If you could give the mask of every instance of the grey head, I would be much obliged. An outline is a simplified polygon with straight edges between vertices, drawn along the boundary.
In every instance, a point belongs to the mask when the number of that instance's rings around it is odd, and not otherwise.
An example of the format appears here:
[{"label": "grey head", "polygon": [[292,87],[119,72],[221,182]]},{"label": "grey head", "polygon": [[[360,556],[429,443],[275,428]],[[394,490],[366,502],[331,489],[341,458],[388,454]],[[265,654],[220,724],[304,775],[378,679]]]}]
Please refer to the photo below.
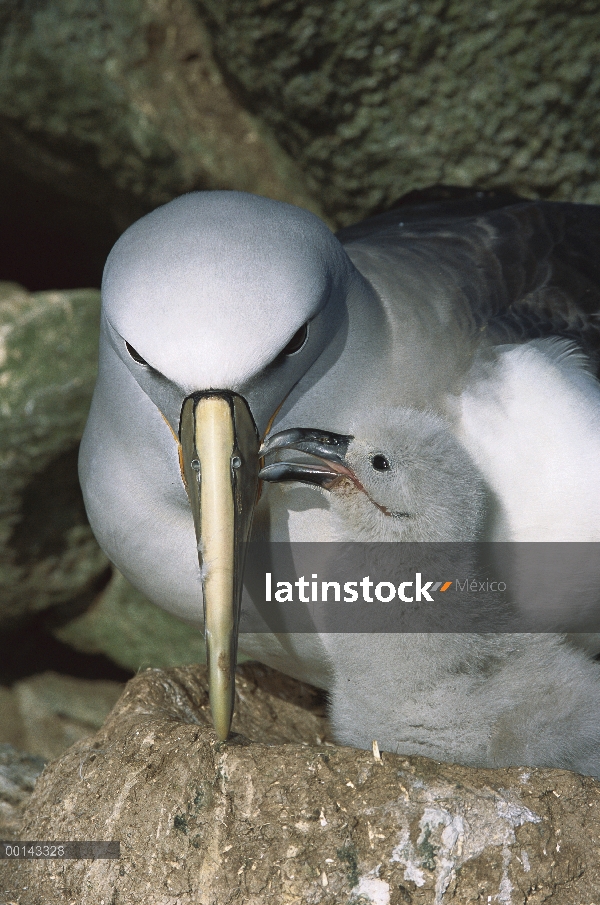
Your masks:
[{"label": "grey head", "polygon": [[334,524],[332,535],[340,540],[371,542],[411,541],[415,542],[472,541],[480,537],[486,514],[486,487],[482,477],[468,454],[454,436],[447,421],[433,412],[394,408],[375,412],[350,425],[347,436],[311,428],[291,429],[269,437],[261,449],[266,462],[259,475],[265,481],[296,481],[315,485],[328,495]]},{"label": "grey head", "polygon": [[106,263],[102,288],[104,335],[139,384],[176,431],[183,398],[194,392],[215,389],[237,392],[247,400],[260,433],[287,394],[329,344],[342,322],[349,281],[358,276],[342,247],[325,224],[309,212],[287,204],[240,192],[194,192],[173,200],[134,223],[117,241]]}]

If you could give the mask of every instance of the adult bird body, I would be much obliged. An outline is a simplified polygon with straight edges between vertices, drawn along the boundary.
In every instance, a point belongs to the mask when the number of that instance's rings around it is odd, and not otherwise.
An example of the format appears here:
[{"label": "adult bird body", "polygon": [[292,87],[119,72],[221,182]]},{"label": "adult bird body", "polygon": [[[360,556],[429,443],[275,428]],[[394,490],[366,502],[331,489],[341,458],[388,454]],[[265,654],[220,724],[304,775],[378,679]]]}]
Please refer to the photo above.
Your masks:
[{"label": "adult bird body", "polygon": [[[317,217],[284,204],[236,192],[192,193],[164,206],[130,227],[111,252],[104,274],[99,376],[81,449],[80,474],[89,519],[101,545],[124,574],[153,601],[198,626],[204,625],[203,603],[221,627],[209,640],[209,653],[231,680],[237,615],[234,589],[242,571],[240,549],[251,524],[259,437],[288,429],[315,428],[344,435],[355,414],[395,406],[433,420],[455,418],[457,401],[463,397],[474,363],[500,343],[557,335],[576,340],[593,359],[598,349],[600,279],[592,249],[600,234],[598,208],[523,201],[491,194],[447,203],[409,204],[333,236]],[[333,539],[335,529],[326,495],[303,484],[265,486],[254,514],[253,536],[282,540]],[[319,635],[241,636],[241,649],[290,674],[327,688],[334,684],[335,663]],[[231,683],[218,693],[222,737],[229,726]],[[210,581],[229,555],[233,575],[215,591]],[[210,440],[199,418],[201,409],[216,427]],[[228,493],[214,493],[219,480]]]}]

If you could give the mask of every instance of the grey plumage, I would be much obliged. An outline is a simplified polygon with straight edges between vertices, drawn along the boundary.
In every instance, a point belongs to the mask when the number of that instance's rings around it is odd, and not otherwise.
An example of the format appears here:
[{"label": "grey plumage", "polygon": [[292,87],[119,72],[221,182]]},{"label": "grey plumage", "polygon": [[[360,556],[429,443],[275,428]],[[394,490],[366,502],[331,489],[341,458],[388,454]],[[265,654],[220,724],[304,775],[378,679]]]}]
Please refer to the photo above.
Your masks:
[{"label": "grey plumage", "polygon": [[[485,484],[466,451],[456,440],[444,419],[431,413],[390,407],[384,411],[371,413],[371,417],[357,425],[351,424],[349,432],[356,436],[349,446],[346,461],[363,487],[364,493],[348,478],[331,494],[332,516],[342,535],[347,528],[347,539],[358,541],[399,541],[410,542],[469,541],[480,535],[485,517]],[[382,470],[379,464],[380,456],[388,465]]]},{"label": "grey plumage", "polygon": [[330,696],[330,715],[338,742],[367,749],[375,738],[382,749],[484,767],[523,765],[563,768],[600,777],[600,664],[559,636],[548,634],[459,635],[432,633],[424,635],[374,635],[366,648],[364,635],[325,635],[326,650],[336,665]]},{"label": "grey plumage", "polygon": [[[89,519],[103,548],[130,580],[159,605],[201,627],[203,587],[193,520],[180,468],[177,442],[182,402],[217,390],[244,398],[261,436],[303,426],[348,433],[356,417],[365,424],[364,443],[380,442],[364,413],[396,411],[398,428],[415,424],[415,432],[394,441],[412,465],[403,472],[398,513],[411,511],[409,537],[427,539],[442,529],[455,538],[477,530],[487,515],[493,455],[468,442],[477,428],[467,424],[459,402],[477,399],[477,385],[485,385],[498,345],[554,336],[577,342],[596,369],[600,344],[600,278],[596,250],[600,234],[600,209],[590,206],[531,202],[485,193],[466,200],[403,204],[396,210],[340,232],[338,241],[312,214],[242,193],[196,193],[176,200],[136,223],[118,242],[105,268],[99,377],[81,449],[80,473]],[[335,517],[324,494],[308,487],[275,485],[266,488],[256,509],[255,534],[279,539],[308,540],[335,536]],[[337,667],[331,638],[243,636],[241,649],[295,676],[332,689],[335,701],[346,667]],[[423,662],[436,659],[449,676],[462,654],[449,644],[445,655],[430,638],[422,649]],[[536,641],[532,648],[566,666],[585,655],[559,643]],[[455,717],[473,690],[456,679],[456,698],[437,687],[446,708],[455,700]],[[478,735],[462,748],[485,760]],[[516,676],[526,662],[517,651],[512,660]],[[299,333],[306,337],[298,348],[287,344]],[[427,456],[419,458],[419,444],[428,437]],[[447,756],[460,759],[462,753],[447,745]],[[361,680],[362,663],[347,678]],[[590,695],[574,682],[584,701]],[[365,714],[365,733],[373,731]]]},{"label": "grey plumage", "polygon": [[[600,663],[590,656],[598,651],[599,635],[430,633],[390,634],[332,633],[322,636],[331,663],[330,714],[336,737],[341,743],[367,748],[375,737],[382,749],[487,767],[521,764],[559,767],[600,776]],[[600,532],[600,385],[589,373],[587,360],[566,343],[534,341],[527,347],[504,347],[487,370],[496,394],[476,383],[488,410],[476,420],[484,445],[492,438],[502,460],[491,465],[501,495],[510,497],[514,481],[519,506],[510,503],[501,520],[508,537],[515,539],[564,538],[597,539]],[[495,507],[493,490],[454,433],[471,445],[469,413],[472,389],[456,405],[454,422],[427,413],[389,408],[349,421],[343,456],[333,447],[333,468],[323,485],[310,491],[328,500],[328,540],[375,542],[476,542],[499,528],[488,507]],[[576,611],[579,602],[574,586],[568,594],[548,560],[543,574],[534,573],[536,589],[529,587],[514,602],[538,620]],[[269,442],[276,452],[266,458],[291,459],[288,479],[303,480],[302,456],[291,457],[275,436]],[[328,458],[326,444],[304,439],[299,431],[292,448]],[[583,586],[600,588],[596,561],[579,562],[577,576],[590,569]],[[500,596],[481,595],[480,605],[503,606]],[[575,430],[559,431],[573,416],[582,419]],[[561,476],[559,486],[547,478],[554,465]],[[558,431],[544,458],[541,448]],[[541,413],[539,394],[549,398]],[[568,489],[563,507],[563,485]],[[535,614],[536,603],[545,612]]]}]

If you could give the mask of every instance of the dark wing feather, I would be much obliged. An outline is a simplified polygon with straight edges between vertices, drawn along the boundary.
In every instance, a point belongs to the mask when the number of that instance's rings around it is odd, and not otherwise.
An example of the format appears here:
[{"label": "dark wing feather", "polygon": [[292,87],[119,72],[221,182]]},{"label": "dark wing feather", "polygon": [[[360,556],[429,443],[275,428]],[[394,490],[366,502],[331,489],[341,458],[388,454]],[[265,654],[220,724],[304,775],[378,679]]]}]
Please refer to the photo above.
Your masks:
[{"label": "dark wing feather", "polygon": [[399,222],[409,225],[419,222],[429,222],[440,219],[444,220],[465,218],[524,201],[525,199],[507,191],[474,189],[441,185],[437,185],[424,189],[414,190],[403,196],[384,210],[377,210],[368,218],[338,231],[337,236],[343,244],[368,237],[375,231],[380,231]]},{"label": "dark wing feather", "polygon": [[598,370],[600,363],[600,206],[524,200],[502,193],[473,193],[468,197],[404,203],[397,208],[340,231],[337,235],[345,245],[377,249],[393,256],[397,252],[399,267],[407,254],[424,268],[439,274],[443,285],[450,285],[456,290],[457,314],[469,330],[486,332],[494,343],[522,342],[535,338],[555,336],[571,339],[581,347]]}]

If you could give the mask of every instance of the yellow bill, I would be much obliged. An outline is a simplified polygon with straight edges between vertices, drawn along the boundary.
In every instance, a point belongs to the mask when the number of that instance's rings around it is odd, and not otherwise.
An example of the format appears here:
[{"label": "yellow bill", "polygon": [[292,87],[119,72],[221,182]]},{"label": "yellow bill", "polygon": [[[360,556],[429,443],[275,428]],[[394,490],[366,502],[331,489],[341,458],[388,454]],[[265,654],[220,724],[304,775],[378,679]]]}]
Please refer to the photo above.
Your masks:
[{"label": "yellow bill", "polygon": [[182,407],[180,426],[183,472],[194,521],[202,579],[210,703],[215,730],[222,741],[227,738],[233,717],[238,627],[242,593],[245,544],[249,537],[257,493],[259,464],[258,451],[260,443],[258,433],[248,406],[243,397],[231,392],[209,391],[188,396]]}]

